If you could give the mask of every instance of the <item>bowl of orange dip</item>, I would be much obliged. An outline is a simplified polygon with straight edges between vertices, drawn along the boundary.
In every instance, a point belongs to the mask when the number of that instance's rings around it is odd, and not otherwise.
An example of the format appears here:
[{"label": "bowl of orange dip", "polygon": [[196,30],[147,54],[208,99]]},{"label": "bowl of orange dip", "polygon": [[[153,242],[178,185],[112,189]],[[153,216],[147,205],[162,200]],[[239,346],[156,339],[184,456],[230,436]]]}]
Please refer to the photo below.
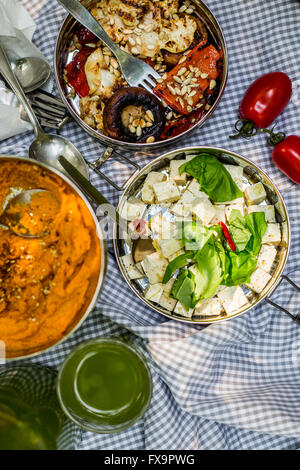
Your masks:
[{"label": "bowl of orange dip", "polygon": [[38,162],[25,158],[10,156],[0,156],[0,214],[4,209],[10,198],[22,191],[30,189],[45,189],[51,192],[59,202],[59,207],[49,229],[43,237],[30,239],[16,235],[0,224],[0,340],[4,346],[6,359],[20,359],[38,354],[62,341],[78,328],[93,308],[98,297],[104,280],[106,261],[105,241],[102,229],[87,199],[74,183],[58,171]]}]

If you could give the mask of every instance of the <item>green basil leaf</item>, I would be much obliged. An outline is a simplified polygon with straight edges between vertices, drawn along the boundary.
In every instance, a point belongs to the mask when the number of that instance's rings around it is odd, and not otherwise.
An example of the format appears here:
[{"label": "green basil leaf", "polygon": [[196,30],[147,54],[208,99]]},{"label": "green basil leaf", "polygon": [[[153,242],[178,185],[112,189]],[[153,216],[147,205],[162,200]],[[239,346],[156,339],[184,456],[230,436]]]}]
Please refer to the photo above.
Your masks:
[{"label": "green basil leaf", "polygon": [[194,260],[196,263],[200,274],[195,277],[195,297],[200,300],[212,297],[223,279],[225,270],[225,252],[221,243],[217,241],[216,237],[212,235],[201,250],[196,253]]},{"label": "green basil leaf", "polygon": [[229,223],[229,231],[232,237],[236,247],[238,251],[244,250],[248,243],[252,235],[251,231],[247,228],[246,221],[239,210],[233,209],[230,214]]},{"label": "green basil leaf", "polygon": [[198,180],[200,186],[200,190],[205,192],[214,202],[221,202],[230,201],[244,196],[242,191],[238,187],[225,167],[213,154],[201,153],[198,156],[180,166],[179,171],[181,175],[184,171]]},{"label": "green basil leaf", "polygon": [[247,250],[257,256],[261,247],[261,242],[264,235],[267,229],[267,224],[265,218],[265,212],[253,212],[245,216],[245,220],[248,230],[251,232],[252,236],[249,241],[246,247]]},{"label": "green basil leaf", "polygon": [[162,283],[165,284],[169,281],[173,274],[179,269],[184,267],[185,266],[193,259],[194,253],[193,251],[189,251],[180,255],[175,258],[169,263],[167,267],[163,278]]},{"label": "green basil leaf", "polygon": [[190,271],[186,270],[182,270],[175,281],[172,288],[170,295],[173,298],[179,300],[184,307],[187,312],[192,306],[192,297],[194,290],[195,285],[194,281],[194,277]]}]

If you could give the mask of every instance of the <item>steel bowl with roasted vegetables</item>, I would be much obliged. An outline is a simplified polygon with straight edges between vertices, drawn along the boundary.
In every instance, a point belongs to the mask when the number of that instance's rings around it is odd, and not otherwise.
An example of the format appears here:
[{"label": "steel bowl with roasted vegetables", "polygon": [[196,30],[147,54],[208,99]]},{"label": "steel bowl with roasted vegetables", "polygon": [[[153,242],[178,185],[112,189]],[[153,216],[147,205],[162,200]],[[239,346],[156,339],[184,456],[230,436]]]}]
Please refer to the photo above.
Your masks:
[{"label": "steel bowl with roasted vegetables", "polygon": [[136,185],[135,191],[120,204],[121,215],[128,220],[131,231],[138,227],[140,235],[152,239],[153,252],[147,255],[139,262],[134,262],[134,245],[127,241],[115,243],[119,264],[125,278],[130,280],[133,289],[147,303],[162,313],[184,320],[206,322],[229,318],[250,308],[263,298],[274,286],[287,258],[289,229],[284,204],[267,179],[263,179],[251,164],[240,157],[240,164],[230,156],[223,156],[219,149],[196,151],[188,151],[171,160],[163,159],[166,165],[159,167],[159,158],[152,171],[148,171],[141,186]]},{"label": "steel bowl with roasted vegetables", "polygon": [[63,73],[65,85],[69,91],[69,97],[77,101],[80,111],[80,117],[86,125],[102,134],[120,142],[137,143],[150,143],[164,141],[181,134],[192,127],[207,114],[219,95],[221,80],[224,86],[223,65],[224,51],[199,14],[194,3],[189,0],[133,0],[129,3],[124,0],[102,0],[93,4],[91,12],[108,34],[124,51],[149,63],[161,76],[153,94],[139,88],[134,89],[128,86],[120,70],[118,62],[108,48],[83,26],[77,24],[68,45],[68,54]]}]

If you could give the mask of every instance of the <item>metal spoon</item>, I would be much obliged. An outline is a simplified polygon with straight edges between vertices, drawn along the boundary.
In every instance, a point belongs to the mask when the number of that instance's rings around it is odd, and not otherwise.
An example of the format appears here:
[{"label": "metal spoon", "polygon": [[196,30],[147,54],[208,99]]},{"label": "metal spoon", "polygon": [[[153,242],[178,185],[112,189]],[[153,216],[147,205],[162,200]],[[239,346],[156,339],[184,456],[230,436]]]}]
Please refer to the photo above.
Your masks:
[{"label": "metal spoon", "polygon": [[29,157],[51,166],[55,168],[69,176],[68,174],[60,164],[57,158],[61,155],[64,155],[67,160],[70,161],[87,179],[89,174],[84,158],[76,147],[68,140],[62,136],[50,134],[46,134],[41,127],[39,122],[21,86],[12,69],[3,47],[0,45],[0,72],[8,83],[15,94],[24,107],[33,126],[35,135],[35,139],[32,143],[29,149]]},{"label": "metal spoon", "polygon": [[48,79],[50,75],[51,71],[50,66],[46,60],[38,57],[24,57],[26,58],[15,59],[10,61],[11,66],[21,85],[23,89],[26,93],[31,92],[42,86]]},{"label": "metal spoon", "polygon": [[[34,213],[31,205],[30,205],[32,197],[43,194],[53,198],[53,205],[54,213],[57,205],[57,211],[59,208],[59,202],[53,194],[46,190],[38,189],[27,190],[20,193],[11,199],[8,203],[4,211],[0,217],[0,224],[6,227],[16,235],[27,238],[39,238],[45,236],[48,232],[49,227],[45,226],[41,233],[40,228],[41,214]],[[23,225],[22,220],[25,221],[24,216],[30,221],[30,227]]]}]

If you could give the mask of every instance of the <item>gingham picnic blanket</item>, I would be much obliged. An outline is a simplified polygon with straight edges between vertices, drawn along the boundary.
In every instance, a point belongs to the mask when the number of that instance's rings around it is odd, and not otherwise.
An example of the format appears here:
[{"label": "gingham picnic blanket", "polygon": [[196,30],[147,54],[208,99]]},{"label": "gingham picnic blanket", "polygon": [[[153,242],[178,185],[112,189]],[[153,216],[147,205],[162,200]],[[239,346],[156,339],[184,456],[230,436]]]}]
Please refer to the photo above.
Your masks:
[{"label": "gingham picnic blanket", "polygon": [[[229,321],[204,327],[187,325],[166,319],[144,305],[130,290],[118,270],[110,243],[108,270],[104,287],[97,304],[97,308],[68,340],[31,361],[57,368],[72,348],[86,339],[107,335],[128,335],[128,331],[147,356],[152,372],[154,387],[151,405],[144,418],[128,430],[116,435],[99,435],[82,431],[76,441],[76,449],[147,449],[166,450],[229,449],[300,449],[300,411],[299,400],[300,378],[300,327],[287,316],[264,302],[249,312]],[[229,77],[224,96],[217,110],[203,128],[179,143],[178,146],[208,145],[226,148],[246,156],[266,171],[282,192],[290,215],[292,235],[291,251],[285,271],[299,284],[300,250],[300,190],[271,163],[271,150],[265,145],[265,135],[258,135],[251,140],[229,140],[240,101],[247,87],[255,78],[270,71],[280,70],[286,72],[293,82],[293,97],[287,108],[277,120],[278,128],[289,134],[300,134],[300,59],[299,36],[300,4],[299,0],[206,0],[207,4],[220,22],[227,42],[229,55]],[[52,65],[55,41],[65,13],[55,0],[21,0],[38,24],[33,40]],[[84,132],[74,121],[63,128],[62,134],[71,139],[88,159],[95,160],[103,149],[98,142]],[[0,152],[24,155],[33,138],[32,132],[0,142]],[[299,297],[288,284],[284,283],[271,299],[295,312],[299,306]],[[90,180],[115,205],[120,194],[93,172]],[[111,168],[116,179],[125,176],[117,164]],[[150,158],[136,157],[137,163],[144,165]]]}]

